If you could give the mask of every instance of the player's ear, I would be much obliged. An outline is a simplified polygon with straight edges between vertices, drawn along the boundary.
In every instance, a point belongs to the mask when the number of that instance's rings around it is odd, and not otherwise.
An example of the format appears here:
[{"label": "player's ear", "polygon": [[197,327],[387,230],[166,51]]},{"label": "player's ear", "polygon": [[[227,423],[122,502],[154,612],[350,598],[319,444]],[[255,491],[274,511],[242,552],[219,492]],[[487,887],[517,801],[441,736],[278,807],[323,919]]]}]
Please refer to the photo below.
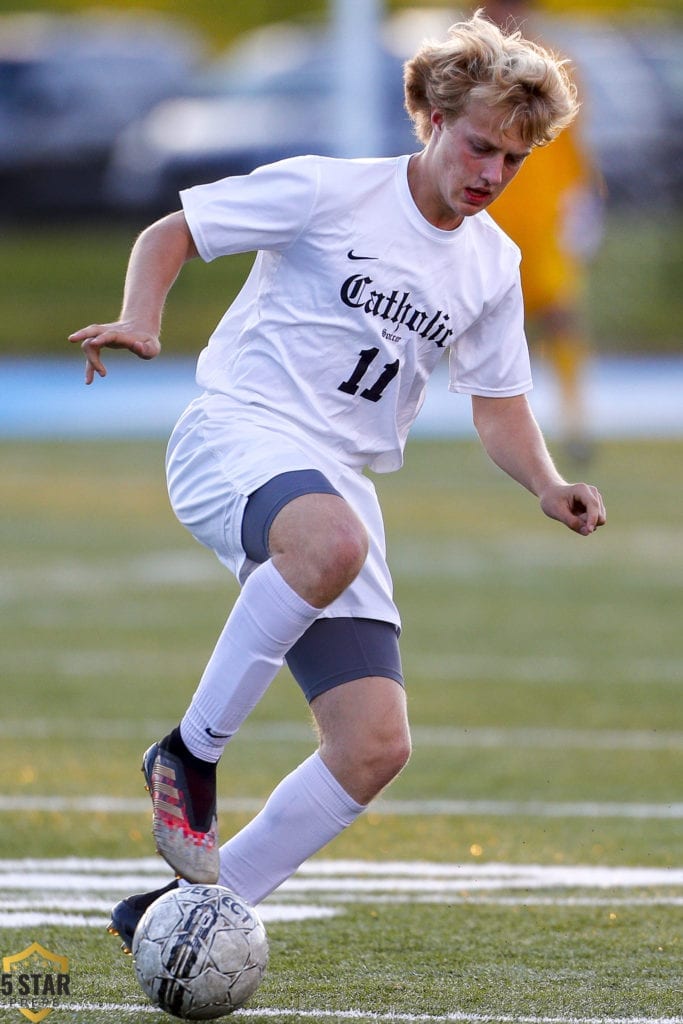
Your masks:
[{"label": "player's ear", "polygon": [[442,111],[437,108],[433,108],[430,115],[430,120],[432,127],[432,131],[436,133],[440,132],[444,126],[444,115]]}]

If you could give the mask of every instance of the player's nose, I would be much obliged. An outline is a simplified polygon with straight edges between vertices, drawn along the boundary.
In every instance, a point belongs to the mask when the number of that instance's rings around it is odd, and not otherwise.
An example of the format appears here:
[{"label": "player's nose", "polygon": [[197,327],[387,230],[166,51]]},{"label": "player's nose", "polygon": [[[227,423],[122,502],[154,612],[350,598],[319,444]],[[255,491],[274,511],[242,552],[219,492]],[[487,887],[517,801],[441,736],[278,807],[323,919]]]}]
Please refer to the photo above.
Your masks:
[{"label": "player's nose", "polygon": [[481,172],[481,177],[487,185],[497,185],[501,183],[503,179],[504,161],[504,154],[493,154],[485,163]]}]

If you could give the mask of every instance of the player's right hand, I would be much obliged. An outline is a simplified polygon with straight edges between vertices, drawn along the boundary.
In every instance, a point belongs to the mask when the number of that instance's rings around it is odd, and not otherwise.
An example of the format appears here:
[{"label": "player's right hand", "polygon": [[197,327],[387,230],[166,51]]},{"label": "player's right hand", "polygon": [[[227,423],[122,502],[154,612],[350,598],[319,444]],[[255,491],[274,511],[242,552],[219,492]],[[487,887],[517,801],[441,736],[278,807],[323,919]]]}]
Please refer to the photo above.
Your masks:
[{"label": "player's right hand", "polygon": [[159,338],[154,334],[138,329],[131,323],[122,321],[114,323],[90,325],[71,334],[68,339],[72,343],[80,343],[86,358],[85,383],[91,384],[96,373],[101,377],[106,376],[106,369],[101,359],[101,348],[126,348],[142,359],[148,360],[156,357],[162,349]]}]

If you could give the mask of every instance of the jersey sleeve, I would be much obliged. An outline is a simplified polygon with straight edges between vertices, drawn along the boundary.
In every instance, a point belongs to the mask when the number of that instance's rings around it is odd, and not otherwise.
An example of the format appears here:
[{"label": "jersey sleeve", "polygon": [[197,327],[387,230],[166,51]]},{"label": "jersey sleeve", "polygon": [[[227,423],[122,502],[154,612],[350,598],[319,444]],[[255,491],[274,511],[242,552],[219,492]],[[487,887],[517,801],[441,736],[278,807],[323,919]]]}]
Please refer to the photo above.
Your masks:
[{"label": "jersey sleeve", "polygon": [[262,166],[247,175],[230,177],[181,191],[180,196],[188,226],[201,258],[207,263],[223,255],[262,250],[284,251],[298,236],[308,223],[314,207],[318,185],[318,169],[315,158],[300,157]]},{"label": "jersey sleeve", "polygon": [[518,276],[494,306],[484,311],[477,321],[460,335],[451,346],[449,357],[449,390],[482,397],[512,397],[532,390],[532,382],[529,352],[524,330],[524,310],[520,283]]}]

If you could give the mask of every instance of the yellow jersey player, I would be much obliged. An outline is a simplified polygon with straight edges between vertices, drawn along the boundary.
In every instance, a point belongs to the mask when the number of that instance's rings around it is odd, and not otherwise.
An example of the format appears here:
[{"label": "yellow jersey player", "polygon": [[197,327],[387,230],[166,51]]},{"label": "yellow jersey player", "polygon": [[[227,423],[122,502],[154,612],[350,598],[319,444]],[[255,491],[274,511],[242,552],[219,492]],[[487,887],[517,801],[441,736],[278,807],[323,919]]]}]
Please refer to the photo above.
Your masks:
[{"label": "yellow jersey player", "polygon": [[[601,236],[601,180],[575,120],[550,146],[537,147],[526,162],[523,170],[489,209],[493,218],[519,246],[522,253],[521,276],[526,318],[540,350],[555,372],[560,398],[560,428],[568,454],[578,462],[590,458],[592,448],[589,413],[584,400],[584,366],[590,350],[584,310],[587,262],[594,254]],[[485,5],[486,15],[504,28],[520,27],[529,34],[530,5],[521,0],[496,0]]]}]

